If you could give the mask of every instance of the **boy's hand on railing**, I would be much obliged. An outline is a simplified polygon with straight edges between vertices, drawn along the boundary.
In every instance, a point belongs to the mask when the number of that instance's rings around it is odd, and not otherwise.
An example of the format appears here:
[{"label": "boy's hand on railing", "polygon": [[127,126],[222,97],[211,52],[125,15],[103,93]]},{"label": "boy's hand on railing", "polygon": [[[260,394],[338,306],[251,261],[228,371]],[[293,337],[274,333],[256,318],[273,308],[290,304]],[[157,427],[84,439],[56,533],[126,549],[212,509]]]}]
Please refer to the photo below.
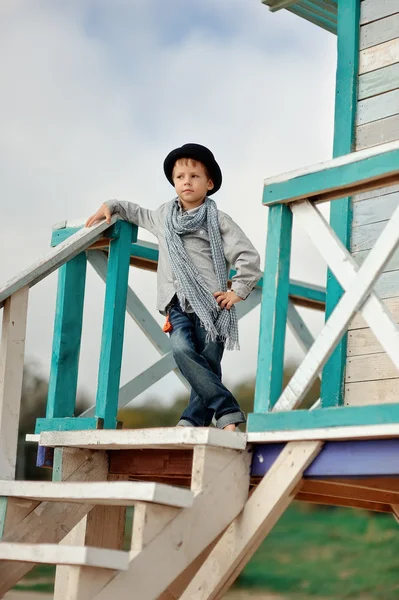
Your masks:
[{"label": "boy's hand on railing", "polygon": [[215,292],[214,295],[218,303],[221,308],[225,308],[228,310],[230,310],[232,306],[243,299],[237,295],[234,291],[230,290],[226,292]]},{"label": "boy's hand on railing", "polygon": [[95,223],[104,219],[105,219],[107,223],[111,223],[111,214],[109,209],[107,205],[103,204],[100,208],[95,214],[88,218],[85,224],[85,227],[90,227]]}]

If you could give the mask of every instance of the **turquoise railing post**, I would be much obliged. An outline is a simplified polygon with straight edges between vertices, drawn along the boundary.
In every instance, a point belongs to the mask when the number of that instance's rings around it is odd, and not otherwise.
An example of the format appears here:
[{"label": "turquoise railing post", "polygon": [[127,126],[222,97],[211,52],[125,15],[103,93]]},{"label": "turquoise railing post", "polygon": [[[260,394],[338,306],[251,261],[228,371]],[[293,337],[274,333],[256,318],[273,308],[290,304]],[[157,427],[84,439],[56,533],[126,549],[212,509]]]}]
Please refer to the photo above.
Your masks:
[{"label": "turquoise railing post", "polygon": [[[335,114],[333,155],[335,157],[352,152],[355,138],[355,124],[357,101],[359,51],[360,9],[360,0],[338,0],[338,46]],[[343,405],[344,381],[347,345],[347,336],[344,336],[337,346],[323,370],[321,389],[321,404],[323,408]],[[330,213],[330,224],[344,245],[349,249],[350,243],[352,216],[352,206],[350,197],[331,202]],[[332,273],[328,270],[327,280],[326,315],[327,320],[344,292]]]},{"label": "turquoise railing post", "polygon": [[118,229],[118,235],[110,241],[103,323],[96,404],[96,417],[101,419],[104,428],[115,428],[117,424],[117,418],[119,387],[124,333],[126,304],[131,246],[132,242],[137,240],[137,227],[133,227],[130,223],[123,221],[118,221],[114,227]]},{"label": "turquoise railing post", "polygon": [[284,363],[284,353],[289,291],[289,276],[291,251],[292,213],[288,205],[282,204],[270,207],[268,217],[268,224],[265,267],[263,282],[258,357],[254,407],[254,413],[259,413],[271,410],[281,394],[283,381]]},{"label": "turquoise railing post", "polygon": [[53,343],[46,413],[46,418],[73,417],[75,408],[81,340],[86,273],[86,255],[84,251],[59,268]]}]

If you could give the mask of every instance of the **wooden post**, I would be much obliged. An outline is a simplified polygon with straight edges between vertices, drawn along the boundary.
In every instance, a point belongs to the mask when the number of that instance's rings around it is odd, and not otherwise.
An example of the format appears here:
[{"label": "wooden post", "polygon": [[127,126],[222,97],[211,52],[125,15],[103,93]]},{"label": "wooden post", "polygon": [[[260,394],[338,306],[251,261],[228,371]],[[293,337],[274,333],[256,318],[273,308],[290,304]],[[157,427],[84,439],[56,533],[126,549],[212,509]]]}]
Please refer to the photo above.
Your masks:
[{"label": "wooden post", "polygon": [[73,417],[75,408],[82,326],[86,270],[86,253],[82,253],[61,267],[59,271],[57,297],[51,365],[46,414],[46,418]]},{"label": "wooden post", "polygon": [[[130,263],[130,253],[133,233],[133,229],[130,223],[119,221],[119,237],[111,241],[110,246],[103,323],[103,327],[96,404],[96,417],[102,419],[104,428],[115,428],[117,413],[124,330],[129,267]],[[135,227],[134,232],[138,231]]]},{"label": "wooden post", "polygon": [[229,587],[266,536],[282,515],[294,498],[294,490],[299,483],[306,468],[318,454],[323,443],[318,440],[308,442],[292,442],[287,444],[271,468],[246,503],[243,510],[224,532],[216,546],[180,598],[184,600],[218,600],[222,598]]},{"label": "wooden post", "polygon": [[[5,301],[4,306],[0,354],[0,479],[14,479],[17,454],[18,432],[22,386],[25,346],[26,325],[29,288],[26,286],[15,293]],[[7,509],[7,502],[6,498],[0,498],[0,540],[3,535]]]},{"label": "wooden post", "polygon": [[[335,125],[333,153],[335,157],[352,152],[354,148],[356,110],[359,54],[360,0],[347,0],[338,2],[338,56],[336,83]],[[347,337],[345,335],[334,351],[322,372],[321,399],[322,408],[343,405],[344,374],[346,359]],[[351,198],[345,198],[331,203],[330,216],[330,224],[344,245],[350,248],[350,234],[352,219]],[[327,281],[326,316],[327,320],[342,296],[343,290],[330,270],[328,270]]]},{"label": "wooden post", "polygon": [[269,208],[265,270],[263,283],[259,343],[257,372],[254,407],[254,413],[270,411],[281,395],[283,378],[285,337],[289,294],[289,273],[291,248],[292,214],[288,205],[278,205]]}]

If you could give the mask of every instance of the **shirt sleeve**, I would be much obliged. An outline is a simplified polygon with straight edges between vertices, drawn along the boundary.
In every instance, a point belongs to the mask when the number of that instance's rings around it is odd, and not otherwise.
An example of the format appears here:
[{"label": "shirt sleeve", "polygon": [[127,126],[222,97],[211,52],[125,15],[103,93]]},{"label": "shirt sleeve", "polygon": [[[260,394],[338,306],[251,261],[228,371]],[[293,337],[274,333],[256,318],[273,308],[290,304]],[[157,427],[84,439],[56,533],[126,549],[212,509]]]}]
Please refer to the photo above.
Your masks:
[{"label": "shirt sleeve", "polygon": [[239,226],[233,220],[230,216],[219,211],[219,221],[225,255],[226,259],[231,266],[235,268],[236,272],[232,279],[232,285],[231,289],[244,301],[254,288],[262,275],[260,268],[260,258],[259,254],[251,242]]},{"label": "shirt sleeve", "polygon": [[157,236],[157,227],[156,223],[157,215],[157,211],[143,208],[135,203],[124,201],[110,200],[105,203],[112,214],[118,214],[122,219],[145,229]]}]

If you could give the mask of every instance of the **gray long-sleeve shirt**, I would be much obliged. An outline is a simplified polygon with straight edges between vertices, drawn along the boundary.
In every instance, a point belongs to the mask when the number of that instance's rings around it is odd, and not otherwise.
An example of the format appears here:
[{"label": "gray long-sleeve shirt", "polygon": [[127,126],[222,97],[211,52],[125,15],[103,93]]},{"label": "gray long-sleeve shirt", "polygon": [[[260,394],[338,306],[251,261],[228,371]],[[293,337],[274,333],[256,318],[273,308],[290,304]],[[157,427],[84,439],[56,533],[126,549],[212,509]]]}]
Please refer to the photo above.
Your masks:
[{"label": "gray long-sleeve shirt", "polygon": [[[156,210],[145,209],[134,203],[111,200],[106,203],[112,214],[116,213],[124,220],[128,221],[151,232],[158,238],[159,246],[159,254],[157,274],[157,309],[163,313],[175,294],[177,282],[171,269],[165,237],[165,219],[171,203],[179,201],[175,199],[162,205]],[[245,234],[229,215],[218,210],[219,223],[228,272],[232,266],[236,269],[236,273],[232,279],[232,290],[244,300],[253,289],[261,276],[259,254]],[[220,291],[214,269],[208,233],[204,227],[182,237],[185,250],[212,293]]]}]

